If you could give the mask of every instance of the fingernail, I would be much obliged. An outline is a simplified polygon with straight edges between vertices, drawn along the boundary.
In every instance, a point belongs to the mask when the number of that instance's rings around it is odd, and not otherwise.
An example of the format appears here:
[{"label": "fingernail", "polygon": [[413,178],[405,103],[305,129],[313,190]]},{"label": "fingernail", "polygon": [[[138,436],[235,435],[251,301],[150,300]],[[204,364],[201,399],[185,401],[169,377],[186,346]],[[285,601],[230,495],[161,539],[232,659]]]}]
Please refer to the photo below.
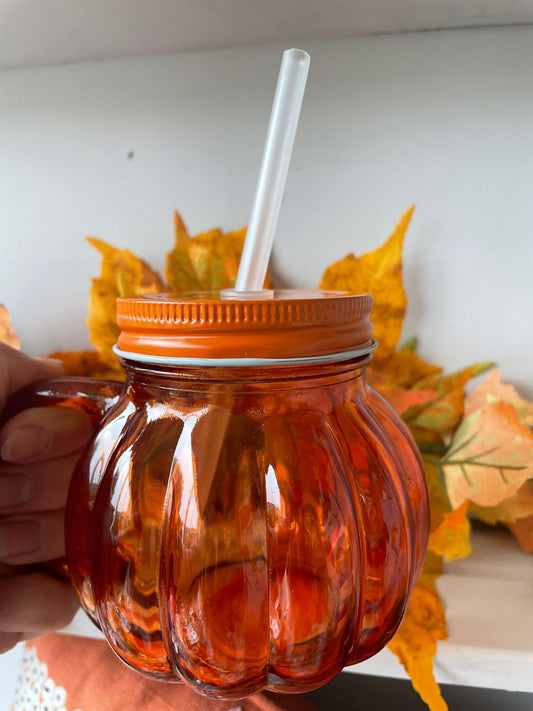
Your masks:
[{"label": "fingernail", "polygon": [[33,483],[24,473],[3,473],[0,477],[0,509],[21,505],[27,502],[32,498],[33,492]]},{"label": "fingernail", "polygon": [[50,440],[50,434],[44,427],[36,426],[26,426],[14,430],[9,433],[0,450],[0,456],[4,461],[17,462],[22,462],[40,455],[46,452],[49,446]]},{"label": "fingernail", "polygon": [[2,522],[0,525],[0,558],[10,557],[31,552],[38,548],[40,541],[40,527],[38,522],[33,520],[27,520],[25,521],[17,521],[6,523]]}]

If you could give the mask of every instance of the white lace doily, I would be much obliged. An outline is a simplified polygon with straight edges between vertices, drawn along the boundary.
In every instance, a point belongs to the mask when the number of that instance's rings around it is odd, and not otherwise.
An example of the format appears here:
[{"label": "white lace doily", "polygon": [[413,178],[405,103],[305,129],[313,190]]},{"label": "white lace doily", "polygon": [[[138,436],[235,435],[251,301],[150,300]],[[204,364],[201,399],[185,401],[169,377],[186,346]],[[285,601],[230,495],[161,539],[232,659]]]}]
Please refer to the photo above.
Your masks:
[{"label": "white lace doily", "polygon": [[[23,655],[21,672],[19,676],[12,707],[12,711],[69,711],[66,705],[67,694],[64,688],[56,685],[54,681],[48,675],[48,666],[38,660],[35,647],[26,647]],[[72,711],[81,711],[79,708]]]}]

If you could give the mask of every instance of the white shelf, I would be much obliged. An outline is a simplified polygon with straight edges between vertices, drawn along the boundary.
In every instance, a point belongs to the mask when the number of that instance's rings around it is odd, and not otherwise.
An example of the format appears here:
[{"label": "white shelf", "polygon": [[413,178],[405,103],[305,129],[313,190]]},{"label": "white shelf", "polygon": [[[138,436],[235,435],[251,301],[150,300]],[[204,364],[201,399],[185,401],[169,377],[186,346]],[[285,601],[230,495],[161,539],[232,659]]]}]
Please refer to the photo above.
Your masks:
[{"label": "white shelf", "polygon": [[[439,643],[434,669],[437,681],[441,683],[533,693],[533,557],[522,552],[507,532],[491,529],[473,532],[472,539],[473,552],[468,558],[448,564],[445,573],[439,580],[438,588],[444,602],[449,630],[449,640]],[[386,648],[373,658],[344,670],[349,672],[396,678],[408,678],[397,658]],[[102,637],[84,614],[79,613],[66,633],[92,637]]]},{"label": "white shelf", "polygon": [[0,69],[34,66],[258,44],[368,35],[383,33],[484,26],[524,24],[533,22],[533,4],[528,0],[432,0],[315,0],[244,0],[191,2],[187,0],[81,0],[10,0],[2,3],[0,29]]}]

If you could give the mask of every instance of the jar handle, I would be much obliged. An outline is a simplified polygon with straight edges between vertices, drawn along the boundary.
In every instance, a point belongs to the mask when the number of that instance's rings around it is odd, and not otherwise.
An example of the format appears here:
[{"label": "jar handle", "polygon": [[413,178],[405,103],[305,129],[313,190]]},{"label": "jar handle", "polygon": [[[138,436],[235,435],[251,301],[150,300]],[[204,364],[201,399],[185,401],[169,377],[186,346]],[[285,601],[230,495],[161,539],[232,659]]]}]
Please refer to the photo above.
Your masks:
[{"label": "jar handle", "polygon": [[125,388],[124,383],[108,380],[100,380],[84,377],[72,377],[49,379],[30,384],[13,395],[9,398],[0,419],[1,426],[17,413],[30,407],[51,406],[57,406],[70,407],[87,413],[91,419],[93,426],[97,426],[107,412],[117,403]]},{"label": "jar handle", "polygon": [[[125,391],[125,386],[122,382],[69,376],[38,381],[27,386],[10,396],[3,411],[0,416],[0,427],[12,417],[23,410],[33,407],[50,406],[70,407],[88,413],[94,429],[98,426],[105,415],[118,401]],[[31,566],[34,570],[43,572],[59,580],[69,580],[68,566],[65,558],[55,559]]]}]

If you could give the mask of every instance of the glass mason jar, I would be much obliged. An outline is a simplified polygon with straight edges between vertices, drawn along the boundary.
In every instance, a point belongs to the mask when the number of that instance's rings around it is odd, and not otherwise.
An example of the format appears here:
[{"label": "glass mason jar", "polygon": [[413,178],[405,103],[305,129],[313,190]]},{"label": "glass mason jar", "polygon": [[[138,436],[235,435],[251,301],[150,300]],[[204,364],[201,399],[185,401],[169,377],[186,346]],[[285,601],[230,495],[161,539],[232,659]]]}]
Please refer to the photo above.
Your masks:
[{"label": "glass mason jar", "polygon": [[127,381],[118,399],[101,385],[108,409],[73,478],[67,508],[66,533],[68,568],[82,605],[123,662],[153,678],[189,682],[200,692],[216,698],[239,698],[263,689],[282,692],[306,692],[327,683],[345,666],[362,661],[379,651],[397,630],[422,565],[428,537],[428,503],[424,476],[416,446],[401,419],[365,381],[365,368],[375,344],[371,338],[371,297],[325,292],[278,292],[270,299],[251,301],[224,300],[217,294],[190,295],[184,299],[165,296],[118,300],[118,321],[121,331],[118,346]]}]

